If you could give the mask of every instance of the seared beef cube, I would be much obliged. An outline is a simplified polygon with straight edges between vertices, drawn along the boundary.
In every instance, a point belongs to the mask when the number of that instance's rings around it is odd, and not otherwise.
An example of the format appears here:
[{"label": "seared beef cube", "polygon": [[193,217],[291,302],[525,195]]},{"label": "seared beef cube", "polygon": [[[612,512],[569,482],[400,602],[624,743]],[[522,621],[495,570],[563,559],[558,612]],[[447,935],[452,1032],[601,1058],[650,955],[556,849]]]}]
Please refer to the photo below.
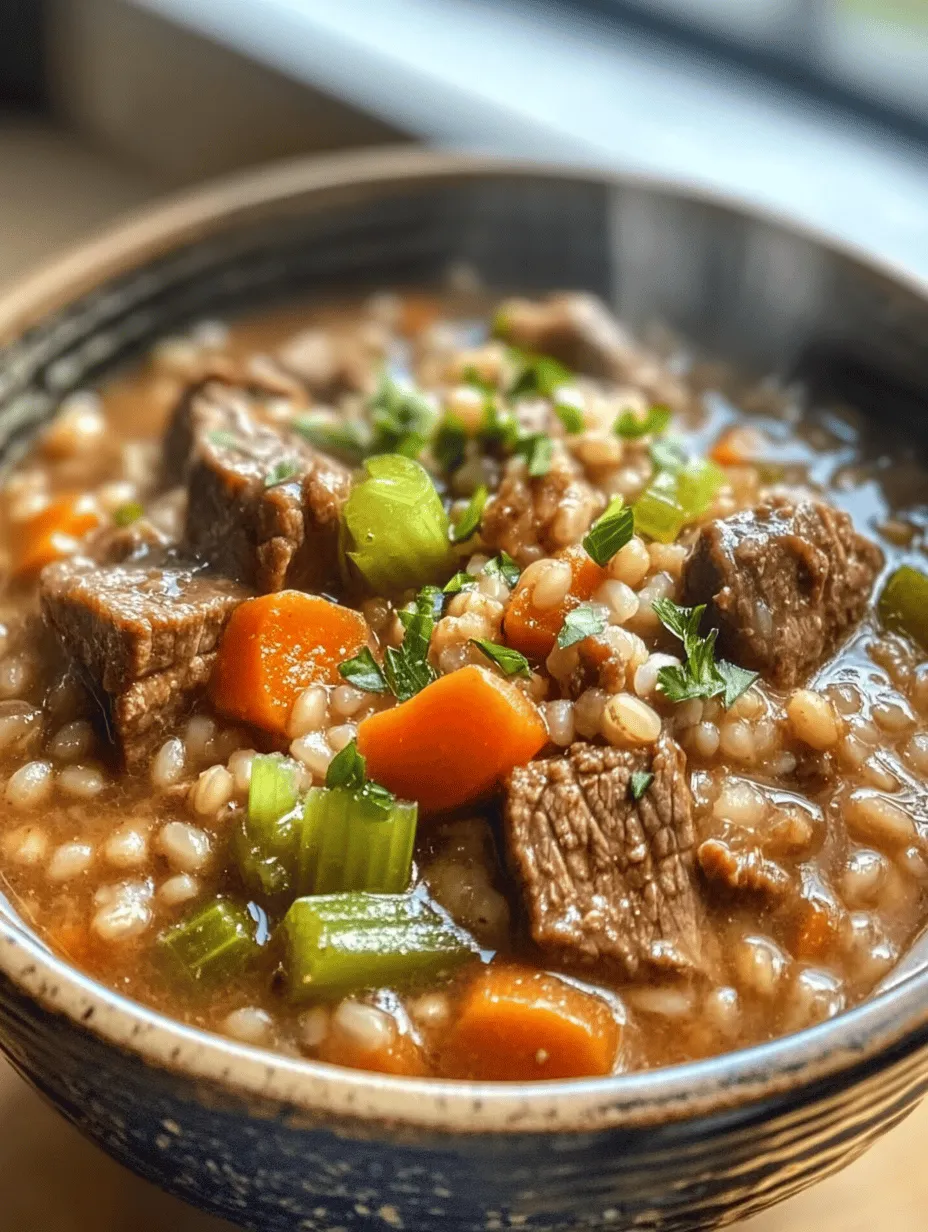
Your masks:
[{"label": "seared beef cube", "polygon": [[375,386],[377,374],[383,363],[385,348],[383,339],[367,336],[371,331],[338,331],[313,327],[288,338],[277,350],[275,358],[285,372],[296,378],[317,399],[334,401],[346,393],[372,393]]},{"label": "seared beef cube", "polygon": [[740,666],[760,671],[772,684],[792,689],[820,666],[863,616],[884,557],[878,546],[855,531],[849,515],[824,503],[807,500],[796,502],[784,497],[704,526],[685,566],[683,579],[685,602],[691,605],[707,604],[707,623],[719,629],[719,650]]},{"label": "seared beef cube", "polygon": [[185,441],[189,442],[190,458],[180,469],[187,477],[188,500],[184,540],[185,550],[224,573],[265,593],[287,587],[312,588],[330,581],[336,568],[339,512],[350,490],[350,472],[341,464],[315,451],[299,438],[262,420],[256,401],[245,391],[210,381],[180,407],[166,439],[166,453],[176,466]]},{"label": "seared beef cube", "polygon": [[194,700],[206,683],[220,636],[232,611],[250,592],[238,584],[177,563],[130,563],[102,566],[87,558],[74,558],[48,566],[41,578],[41,603],[45,618],[102,709],[109,735],[119,744],[129,764],[133,764]]},{"label": "seared beef cube", "polygon": [[530,351],[552,356],[574,371],[600,378],[623,380],[637,360],[629,338],[605,304],[593,295],[576,292],[554,294],[542,300],[512,299],[503,303],[497,315],[497,331],[507,342]]},{"label": "seared beef cube", "polygon": [[[707,925],[697,888],[693,851],[695,839],[692,798],[687,779],[685,754],[666,734],[652,749],[627,750],[576,743],[564,754],[515,769],[509,779],[505,816],[509,856],[520,880],[535,942],[550,958],[568,967],[601,967],[633,980],[650,974],[695,971],[708,967]],[[630,792],[634,772],[652,773],[653,780],[637,801]]]}]

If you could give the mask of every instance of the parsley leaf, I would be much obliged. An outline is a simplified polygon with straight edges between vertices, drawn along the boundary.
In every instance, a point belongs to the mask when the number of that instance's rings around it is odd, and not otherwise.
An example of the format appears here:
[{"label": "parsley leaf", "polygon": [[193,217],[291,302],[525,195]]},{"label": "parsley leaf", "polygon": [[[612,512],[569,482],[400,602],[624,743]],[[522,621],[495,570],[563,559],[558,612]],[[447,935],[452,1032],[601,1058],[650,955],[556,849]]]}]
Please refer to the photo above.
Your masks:
[{"label": "parsley leaf", "polygon": [[326,788],[344,787],[351,789],[363,788],[366,778],[366,759],[360,753],[353,739],[336,755],[329,764],[326,774]]},{"label": "parsley leaf", "polygon": [[501,408],[497,401],[492,397],[487,400],[482,423],[478,434],[480,442],[488,446],[497,446],[505,452],[513,450],[519,439],[521,430],[517,419],[511,412]]},{"label": "parsley leaf", "polygon": [[621,548],[631,540],[634,530],[634,516],[631,507],[625,506],[621,496],[614,496],[605,511],[593,525],[583,541],[583,546],[592,559],[600,566],[605,566]]},{"label": "parsley leaf", "polygon": [[119,527],[124,528],[129,526],[140,519],[144,513],[143,507],[138,501],[129,501],[120,505],[114,510],[112,515],[114,523]]},{"label": "parsley leaf", "polygon": [[672,413],[668,407],[661,405],[655,405],[650,408],[643,419],[634,410],[626,410],[617,419],[614,426],[614,430],[617,435],[627,439],[635,439],[648,435],[661,435],[669,425]]},{"label": "parsley leaf", "polygon": [[554,409],[565,430],[569,434],[578,434],[584,430],[584,419],[582,410],[572,403],[565,401],[556,403]]},{"label": "parsley leaf", "polygon": [[400,383],[384,372],[368,406],[373,432],[372,453],[397,453],[416,458],[430,437],[434,428],[437,414],[431,402],[412,387]]},{"label": "parsley leaf", "polygon": [[440,422],[432,441],[432,452],[441,469],[448,472],[458,469],[464,460],[467,437],[467,432],[463,421],[457,416],[449,413],[444,416]]},{"label": "parsley leaf", "polygon": [[346,420],[334,421],[324,414],[310,413],[297,417],[292,424],[293,430],[315,447],[339,457],[353,464],[359,464],[370,451],[371,435],[368,425],[356,420]]},{"label": "parsley leaf", "polygon": [[338,670],[342,677],[355,687],[364,691],[374,693],[388,692],[388,685],[381,669],[374,658],[369,648],[364,647],[356,656],[343,662],[339,665]]},{"label": "parsley leaf", "polygon": [[706,637],[700,636],[698,630],[706,605],[690,608],[682,607],[666,599],[654,600],[652,607],[665,627],[683,642],[686,659],[685,665],[660,668],[658,675],[658,682],[663,693],[671,702],[680,702],[696,698],[706,699],[723,695],[723,705],[728,708],[758,679],[758,674],[739,667],[724,660],[715,660],[716,629],[712,629]]},{"label": "parsley leaf", "polygon": [[553,441],[546,433],[538,432],[523,435],[516,443],[513,452],[525,459],[529,475],[535,477],[546,475],[551,468],[553,457]]},{"label": "parsley leaf", "polygon": [[565,649],[589,636],[594,636],[603,632],[608,625],[607,609],[602,605],[587,603],[580,605],[569,612],[566,617],[557,638],[557,647]]},{"label": "parsley leaf", "polygon": [[444,595],[453,595],[465,590],[469,590],[477,587],[477,579],[472,575],[463,571],[458,571],[446,584],[443,589]]},{"label": "parsley leaf", "polygon": [[499,576],[511,590],[518,582],[521,572],[520,567],[506,551],[501,551],[499,555],[490,559],[484,566],[483,573],[489,576]]},{"label": "parsley leaf", "polygon": [[572,382],[574,378],[570,370],[551,356],[534,354],[514,348],[510,348],[510,355],[516,366],[516,375],[508,391],[510,397],[531,396],[552,397],[557,389]]},{"label": "parsley leaf", "polygon": [[485,485],[481,485],[475,490],[467,507],[453,529],[452,539],[453,543],[462,543],[471,537],[479,527],[484,508],[488,498],[488,491]]},{"label": "parsley leaf", "polygon": [[405,701],[420,691],[437,678],[437,674],[428,662],[428,654],[431,635],[434,628],[437,599],[442,599],[442,592],[434,587],[427,587],[417,595],[415,612],[401,611],[397,614],[405,630],[403,643],[400,648],[388,647],[385,653],[383,673],[391,690],[398,701]]},{"label": "parsley leaf", "polygon": [[530,677],[531,673],[531,667],[526,657],[517,651],[486,639],[477,639],[471,638],[470,643],[474,645],[496,665],[500,668],[507,677],[516,676]]},{"label": "parsley leaf", "polygon": [[264,481],[265,488],[270,488],[286,482],[300,474],[300,466],[296,459],[282,459],[276,463],[266,475]]},{"label": "parsley leaf", "polygon": [[718,671],[725,683],[725,692],[722,705],[727,709],[758,679],[759,673],[742,668],[725,660],[720,660],[717,665]]},{"label": "parsley leaf", "polygon": [[441,588],[431,585],[427,585],[418,592],[415,602],[418,614],[438,620],[441,616],[444,603],[444,595]]},{"label": "parsley leaf", "polygon": [[646,771],[637,770],[632,772],[630,778],[629,789],[632,799],[636,801],[640,800],[650,786],[654,779],[654,774]]}]

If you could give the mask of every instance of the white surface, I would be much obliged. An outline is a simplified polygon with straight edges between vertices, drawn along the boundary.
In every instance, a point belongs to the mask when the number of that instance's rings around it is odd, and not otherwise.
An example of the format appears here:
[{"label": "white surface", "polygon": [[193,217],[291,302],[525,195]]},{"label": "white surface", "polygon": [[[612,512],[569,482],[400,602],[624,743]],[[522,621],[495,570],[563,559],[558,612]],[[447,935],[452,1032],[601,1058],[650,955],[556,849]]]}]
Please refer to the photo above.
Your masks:
[{"label": "white surface", "polygon": [[146,0],[134,1],[256,57],[295,78],[316,85],[384,117],[412,134],[443,144],[594,161],[683,178],[767,205],[928,275],[928,160],[923,149],[910,147],[833,109],[816,110],[756,78],[715,62],[689,60],[643,37],[632,37],[606,22],[519,0],[497,5],[479,0]]}]

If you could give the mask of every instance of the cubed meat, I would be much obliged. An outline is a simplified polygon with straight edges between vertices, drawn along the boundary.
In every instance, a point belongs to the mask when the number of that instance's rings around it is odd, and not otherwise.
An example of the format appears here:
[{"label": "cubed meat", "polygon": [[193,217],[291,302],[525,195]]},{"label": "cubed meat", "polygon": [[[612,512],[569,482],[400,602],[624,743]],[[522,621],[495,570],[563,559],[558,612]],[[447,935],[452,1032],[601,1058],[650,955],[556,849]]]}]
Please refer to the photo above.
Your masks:
[{"label": "cubed meat", "polygon": [[103,710],[106,726],[131,765],[184,709],[188,708],[206,682],[216,646],[231,612],[250,592],[238,584],[166,558],[159,566],[150,561],[103,565],[83,556],[51,565],[43,572],[40,591],[43,615]]},{"label": "cubed meat", "polygon": [[[548,957],[567,967],[600,967],[633,981],[657,973],[673,974],[705,970],[712,965],[707,923],[695,876],[693,802],[687,779],[685,754],[666,734],[651,748],[627,750],[576,743],[564,754],[517,768],[510,777],[505,813],[508,854],[521,884],[534,941]],[[631,793],[632,777],[637,771],[654,777],[637,801]]]},{"label": "cubed meat", "polygon": [[833,653],[863,615],[884,556],[877,545],[855,531],[849,515],[825,503],[783,497],[704,526],[683,571],[684,602],[691,605],[707,604],[706,622],[719,630],[718,645],[722,653],[740,666],[759,671],[774,685],[791,689],[809,676]]},{"label": "cubed meat", "polygon": [[311,589],[330,581],[336,569],[339,513],[350,489],[350,472],[339,463],[318,452],[284,428],[269,422],[255,393],[214,380],[202,385],[181,402],[165,440],[165,463],[175,477],[186,477],[188,496],[184,541],[186,551],[223,573],[264,593],[291,587]]},{"label": "cubed meat", "polygon": [[505,340],[523,349],[552,356],[574,371],[601,378],[624,380],[637,360],[637,355],[627,335],[604,303],[593,295],[577,292],[555,293],[539,301],[515,298],[504,302],[497,313],[496,328]]}]

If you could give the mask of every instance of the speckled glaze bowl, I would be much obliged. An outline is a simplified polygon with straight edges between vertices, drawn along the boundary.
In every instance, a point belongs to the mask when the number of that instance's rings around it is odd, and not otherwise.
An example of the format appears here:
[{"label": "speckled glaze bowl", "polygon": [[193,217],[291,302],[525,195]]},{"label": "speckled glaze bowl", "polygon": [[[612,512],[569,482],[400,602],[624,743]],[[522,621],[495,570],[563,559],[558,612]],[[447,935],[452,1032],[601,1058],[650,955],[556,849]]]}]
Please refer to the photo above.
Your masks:
[{"label": "speckled glaze bowl", "polygon": [[[405,1080],[282,1058],[189,1029],[130,1003],[59,961],[7,910],[0,912],[0,1043],[19,1071],[83,1131],[130,1168],[206,1210],[261,1230],[583,1228],[678,1230],[715,1227],[749,1215],[845,1165],[906,1114],[928,1086],[928,971],[917,971],[882,996],[824,1025],[778,1042],[705,1062],[618,1078],[512,1086]],[[783,376],[800,375],[882,417],[903,416],[921,433],[928,396],[928,307],[924,287],[793,228],[675,186],[552,169],[403,151],[288,164],[211,187],[137,218],[30,279],[0,301],[0,439],[7,459],[14,457],[67,391],[100,377],[188,319],[251,308],[285,295],[439,283],[450,262],[465,261],[501,290],[585,287],[604,296],[633,324],[664,321],[720,357]]]}]

